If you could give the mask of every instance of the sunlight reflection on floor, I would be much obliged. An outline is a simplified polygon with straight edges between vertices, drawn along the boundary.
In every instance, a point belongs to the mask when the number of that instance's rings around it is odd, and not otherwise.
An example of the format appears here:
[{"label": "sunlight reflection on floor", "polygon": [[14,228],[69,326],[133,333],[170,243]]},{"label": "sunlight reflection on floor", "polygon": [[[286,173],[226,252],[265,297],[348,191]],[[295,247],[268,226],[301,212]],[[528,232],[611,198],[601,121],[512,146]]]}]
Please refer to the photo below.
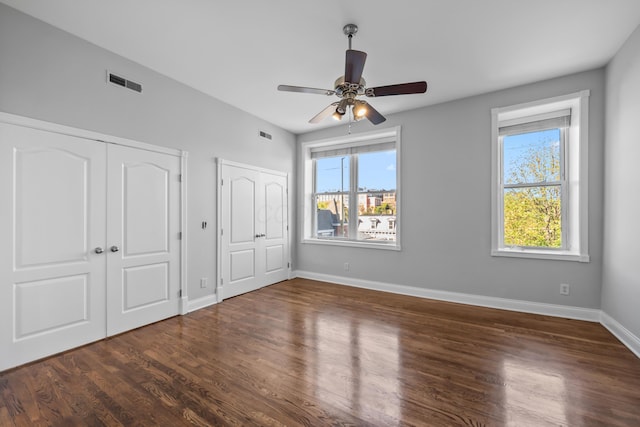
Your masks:
[{"label": "sunlight reflection on floor", "polygon": [[314,340],[317,351],[308,359],[316,362],[308,365],[308,369],[312,370],[318,386],[316,396],[334,405],[337,400],[341,401],[349,411],[371,421],[380,421],[379,415],[384,415],[386,425],[394,424],[401,419],[401,393],[399,379],[399,368],[398,329],[370,319],[354,321],[332,313],[308,320],[308,330],[314,330],[309,339]]},{"label": "sunlight reflection on floor", "polygon": [[530,359],[526,364],[515,360],[504,360],[502,368],[505,381],[505,397],[506,419],[504,424],[508,426],[516,426],[548,424],[568,426],[565,404],[567,400],[564,376],[559,372],[550,370],[546,367],[532,365]]}]

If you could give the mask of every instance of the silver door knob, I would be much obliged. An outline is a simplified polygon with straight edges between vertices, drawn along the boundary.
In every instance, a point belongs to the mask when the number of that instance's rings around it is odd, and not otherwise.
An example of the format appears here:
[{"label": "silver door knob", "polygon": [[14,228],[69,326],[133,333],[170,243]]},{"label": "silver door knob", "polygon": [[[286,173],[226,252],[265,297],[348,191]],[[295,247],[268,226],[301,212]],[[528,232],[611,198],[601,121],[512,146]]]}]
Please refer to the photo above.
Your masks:
[{"label": "silver door knob", "polygon": [[100,254],[104,252],[103,248],[99,247],[96,247],[95,250],[94,250],[96,254]]},{"label": "silver door knob", "polygon": [[114,245],[115,246],[113,246],[110,248],[111,252],[117,252],[119,251],[119,247]]}]

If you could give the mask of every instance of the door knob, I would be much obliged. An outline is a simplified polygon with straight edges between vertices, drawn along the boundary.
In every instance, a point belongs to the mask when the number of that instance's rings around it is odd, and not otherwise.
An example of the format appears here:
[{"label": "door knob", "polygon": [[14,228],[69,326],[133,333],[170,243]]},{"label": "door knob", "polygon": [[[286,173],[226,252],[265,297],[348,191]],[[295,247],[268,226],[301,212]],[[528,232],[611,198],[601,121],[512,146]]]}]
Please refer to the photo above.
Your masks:
[{"label": "door knob", "polygon": [[100,254],[104,252],[103,248],[99,247],[96,247],[95,250],[94,250],[96,254]]},{"label": "door knob", "polygon": [[117,252],[119,251],[119,247],[114,245],[115,246],[113,246],[110,248],[111,252]]}]

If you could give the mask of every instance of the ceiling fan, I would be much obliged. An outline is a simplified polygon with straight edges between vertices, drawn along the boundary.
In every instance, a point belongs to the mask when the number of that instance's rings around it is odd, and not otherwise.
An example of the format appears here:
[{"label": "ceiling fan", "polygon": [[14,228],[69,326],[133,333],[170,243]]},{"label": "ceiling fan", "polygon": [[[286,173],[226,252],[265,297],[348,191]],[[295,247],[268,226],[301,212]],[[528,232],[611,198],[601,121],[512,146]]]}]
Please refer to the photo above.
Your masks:
[{"label": "ceiling fan", "polygon": [[362,75],[367,55],[364,51],[351,50],[351,40],[359,28],[354,24],[348,24],[343,27],[344,34],[348,37],[349,47],[346,53],[345,73],[334,82],[334,90],[285,85],[278,85],[278,91],[284,91],[326,95],[328,96],[335,95],[341,100],[331,104],[315,116],[309,120],[309,123],[318,123],[330,115],[339,121],[351,109],[354,120],[359,120],[365,117],[375,125],[385,122],[386,118],[376,110],[367,102],[358,98],[359,96],[374,97],[397,95],[425,93],[427,89],[427,83],[422,81],[367,88]]}]

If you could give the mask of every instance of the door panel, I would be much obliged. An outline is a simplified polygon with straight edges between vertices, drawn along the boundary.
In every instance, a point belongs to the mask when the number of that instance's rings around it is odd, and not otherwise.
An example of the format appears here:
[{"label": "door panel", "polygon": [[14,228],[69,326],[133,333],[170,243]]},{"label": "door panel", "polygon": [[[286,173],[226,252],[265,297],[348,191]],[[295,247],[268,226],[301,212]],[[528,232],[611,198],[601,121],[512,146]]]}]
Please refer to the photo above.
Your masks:
[{"label": "door panel", "polygon": [[279,269],[283,268],[284,262],[284,247],[281,245],[273,245],[268,247],[267,247],[265,251],[266,255],[266,272],[273,272]]},{"label": "door panel", "polygon": [[[229,183],[229,195],[230,199],[229,208],[229,217],[234,219],[230,223],[230,244],[253,244],[255,239],[255,225],[256,221],[255,214],[256,182],[256,177],[254,173],[250,173],[249,176],[230,176]],[[243,173],[242,169],[236,173]]]},{"label": "door panel", "polygon": [[222,270],[224,298],[235,296],[259,288],[260,284],[256,275],[256,250],[257,246],[256,215],[256,202],[258,180],[259,174],[252,170],[223,164],[222,169],[223,184],[222,189],[222,201],[221,219],[223,232],[221,238],[224,249],[222,253]]},{"label": "door panel", "polygon": [[287,179],[285,175],[271,174],[248,167],[220,163],[222,183],[220,188],[221,198],[221,276],[223,283],[221,289],[221,299],[239,295],[288,278],[288,241],[287,218]]},{"label": "door panel", "polygon": [[230,253],[230,282],[233,283],[241,280],[255,277],[255,250],[252,249],[248,250],[238,250]]},{"label": "door panel", "polygon": [[[16,238],[15,243],[16,265],[17,269],[47,264],[56,264],[77,261],[86,261],[87,250],[86,233],[87,220],[86,215],[86,196],[88,159],[57,148],[17,148],[15,152],[15,226]],[[56,242],[55,250],[42,244],[42,242]]]},{"label": "door panel", "polygon": [[123,175],[124,207],[123,211],[126,217],[123,223],[125,228],[123,232],[124,240],[123,245],[124,255],[128,257],[138,255],[143,255],[167,253],[169,248],[169,226],[168,221],[170,217],[169,205],[169,183],[171,170],[161,168],[154,164],[133,162],[124,164],[122,168]]},{"label": "door panel", "polygon": [[15,330],[15,340],[21,340],[42,333],[47,333],[64,327],[68,327],[89,321],[89,310],[88,279],[87,274],[45,280],[17,283],[14,288]]},{"label": "door panel", "polygon": [[104,247],[105,202],[104,193],[106,178],[104,157],[106,148],[104,144],[70,136],[0,122],[0,193],[5,201],[0,204],[0,301],[0,370],[4,369],[102,338],[105,333],[105,255],[96,253],[93,248]]},{"label": "door panel", "polygon": [[179,314],[180,256],[179,180],[180,160],[176,156],[114,145],[108,147],[108,162],[109,184],[107,195],[108,216],[107,221],[107,335],[112,335]]},{"label": "door panel", "polygon": [[287,180],[286,176],[266,173],[262,172],[261,179],[264,190],[263,209],[266,213],[264,227],[264,237],[261,248],[265,262],[264,271],[264,285],[274,283],[288,279],[289,272],[288,257],[287,204]]},{"label": "door panel", "polygon": [[[265,185],[265,208],[266,212],[265,225],[265,233],[267,239],[276,239],[284,237],[285,231],[283,226],[284,222],[282,206],[286,206],[285,201],[285,189],[282,182],[270,182]],[[270,179],[277,179],[277,176],[271,176]]]},{"label": "door panel", "polygon": [[168,300],[170,287],[169,267],[168,263],[163,263],[152,265],[145,265],[137,267],[132,267],[123,269],[124,276],[123,281],[123,310],[125,313],[129,311]]}]

